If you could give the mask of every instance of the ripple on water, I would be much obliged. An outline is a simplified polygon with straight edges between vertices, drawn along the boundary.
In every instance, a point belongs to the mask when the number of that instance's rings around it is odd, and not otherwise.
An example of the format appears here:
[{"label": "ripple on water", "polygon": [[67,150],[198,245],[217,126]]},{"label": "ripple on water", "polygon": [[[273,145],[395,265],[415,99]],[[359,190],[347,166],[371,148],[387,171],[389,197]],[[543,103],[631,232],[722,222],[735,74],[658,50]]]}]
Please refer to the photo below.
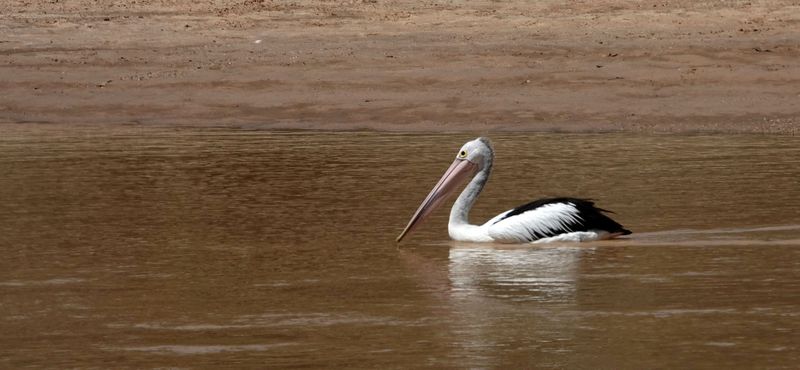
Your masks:
[{"label": "ripple on water", "polygon": [[276,344],[257,344],[235,345],[167,345],[145,346],[136,346],[113,348],[108,348],[108,350],[120,351],[126,351],[149,352],[161,354],[191,355],[206,354],[212,354],[226,352],[246,352],[267,351],[277,349],[288,346],[295,345],[297,343],[278,343]]},{"label": "ripple on water", "polygon": [[0,282],[0,286],[9,286],[18,287],[27,286],[50,285],[59,285],[72,284],[84,282],[88,281],[88,279],[78,278],[52,278],[54,279],[40,280],[27,280],[29,281],[14,280],[4,281]]}]

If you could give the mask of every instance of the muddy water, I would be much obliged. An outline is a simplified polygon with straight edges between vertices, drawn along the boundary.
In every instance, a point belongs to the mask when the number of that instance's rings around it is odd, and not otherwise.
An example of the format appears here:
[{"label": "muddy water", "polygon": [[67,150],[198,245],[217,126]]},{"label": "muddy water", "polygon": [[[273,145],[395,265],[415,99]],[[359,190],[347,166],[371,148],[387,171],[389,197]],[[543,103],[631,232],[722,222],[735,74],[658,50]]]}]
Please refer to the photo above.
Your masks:
[{"label": "muddy water", "polygon": [[789,137],[745,136],[671,136],[531,134],[494,135],[497,169],[471,215],[476,222],[536,197],[558,195],[590,197],[616,213],[615,218],[636,233],[630,239],[575,245],[501,246],[448,242],[444,209],[398,248],[394,239],[462,143],[473,136],[464,134],[286,133],[200,129],[66,128],[39,126],[3,126],[0,149],[0,367],[115,368],[170,367],[454,367],[487,368],[796,368],[800,355],[800,139]]}]

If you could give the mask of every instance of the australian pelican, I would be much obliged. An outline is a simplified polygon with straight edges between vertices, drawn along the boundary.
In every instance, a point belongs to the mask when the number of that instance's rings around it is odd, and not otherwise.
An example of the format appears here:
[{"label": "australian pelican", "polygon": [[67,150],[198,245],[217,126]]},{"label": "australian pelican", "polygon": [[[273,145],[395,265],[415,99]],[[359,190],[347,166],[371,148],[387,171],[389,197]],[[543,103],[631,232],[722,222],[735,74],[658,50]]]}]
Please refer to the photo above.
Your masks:
[{"label": "australian pelican", "polygon": [[458,241],[516,243],[560,241],[586,241],[612,238],[632,233],[604,214],[605,210],[595,207],[593,201],[576,198],[556,198],[540,199],[502,213],[482,225],[471,225],[468,221],[469,211],[489,178],[494,157],[493,150],[488,139],[482,137],[468,142],[462,146],[453,162],[419,207],[404,230],[397,238],[398,243],[413,230],[437,208],[468,178],[473,177],[455,202],[450,213],[448,229],[451,238]]}]

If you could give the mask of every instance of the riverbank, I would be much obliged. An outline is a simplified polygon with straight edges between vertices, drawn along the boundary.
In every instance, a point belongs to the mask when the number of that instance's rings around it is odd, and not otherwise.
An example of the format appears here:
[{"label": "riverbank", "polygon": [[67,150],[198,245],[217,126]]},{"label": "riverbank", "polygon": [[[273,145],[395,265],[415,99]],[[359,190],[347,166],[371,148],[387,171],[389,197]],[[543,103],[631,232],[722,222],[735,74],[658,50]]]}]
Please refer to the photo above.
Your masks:
[{"label": "riverbank", "polygon": [[370,0],[355,2],[298,1],[290,3],[262,1],[210,1],[199,5],[163,0],[145,0],[130,4],[100,4],[87,0],[46,3],[17,1],[0,5],[0,122],[225,126],[273,129],[303,129],[417,131],[467,130],[692,132],[697,131],[730,132],[799,133],[800,117],[800,6],[778,1],[728,2],[693,1],[587,2],[390,2]]}]

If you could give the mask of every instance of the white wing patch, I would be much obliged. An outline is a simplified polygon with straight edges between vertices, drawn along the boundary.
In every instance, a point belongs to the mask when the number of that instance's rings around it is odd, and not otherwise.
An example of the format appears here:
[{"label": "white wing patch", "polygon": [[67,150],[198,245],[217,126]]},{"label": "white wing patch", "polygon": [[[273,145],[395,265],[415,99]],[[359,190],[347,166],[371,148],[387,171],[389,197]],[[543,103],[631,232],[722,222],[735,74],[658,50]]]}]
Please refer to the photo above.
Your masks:
[{"label": "white wing patch", "polygon": [[[575,231],[570,229],[570,225],[574,225],[583,221],[577,208],[571,203],[551,203],[502,220],[494,224],[489,224],[489,236],[498,242],[515,243],[528,242],[556,234]],[[497,217],[488,222],[492,223]]]}]

